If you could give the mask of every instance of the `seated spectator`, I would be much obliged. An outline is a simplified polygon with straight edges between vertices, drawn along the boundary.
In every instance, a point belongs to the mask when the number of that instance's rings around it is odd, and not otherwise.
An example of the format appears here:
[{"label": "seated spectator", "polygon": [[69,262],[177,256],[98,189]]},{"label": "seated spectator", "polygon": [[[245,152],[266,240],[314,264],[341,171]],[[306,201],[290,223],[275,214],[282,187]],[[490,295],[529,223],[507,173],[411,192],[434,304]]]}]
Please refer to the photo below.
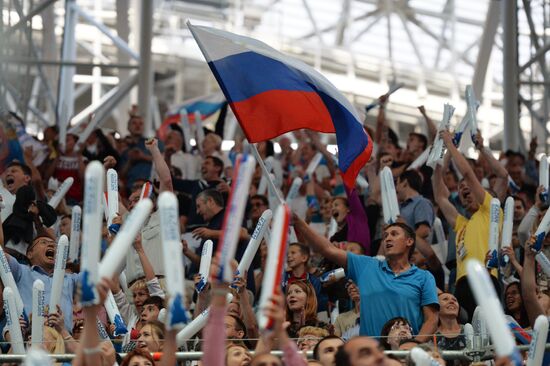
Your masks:
[{"label": "seated spectator", "polygon": [[311,284],[315,291],[317,298],[321,298],[321,284],[319,279],[315,276],[309,273],[309,268],[308,264],[310,257],[310,250],[305,244],[299,243],[290,243],[287,252],[287,265],[288,271],[284,272],[282,286],[284,292],[289,285],[298,281],[305,281],[310,284]]},{"label": "seated spectator", "polygon": [[415,339],[409,338],[410,339],[405,339],[401,340],[399,347],[399,350],[404,351],[408,351],[417,346],[423,343]]},{"label": "seated spectator", "polygon": [[120,366],[134,366],[138,365],[151,366],[155,366],[156,363],[152,355],[148,352],[141,349],[135,349],[126,354]]},{"label": "seated spectator", "polygon": [[400,317],[395,317],[384,324],[381,331],[381,343],[386,350],[398,350],[401,341],[405,339],[410,339],[412,336],[412,330],[411,326],[409,322],[406,318]]},{"label": "seated spectator", "polygon": [[322,366],[334,366],[334,361],[335,355],[339,347],[343,345],[344,341],[339,337],[334,335],[330,335],[320,339],[315,346],[313,352],[313,358],[319,361]]},{"label": "seated spectator", "polygon": [[250,366],[284,366],[282,360],[278,358],[278,357],[268,353],[264,353],[266,354],[258,354],[256,355],[251,359]]},{"label": "seated spectator", "polygon": [[310,326],[306,326],[301,328],[298,333],[298,347],[300,351],[305,351],[312,350],[316,346],[320,339],[329,335],[329,333],[326,329],[315,327]]},{"label": "seated spectator", "polygon": [[290,338],[297,338],[300,329],[305,326],[324,326],[317,318],[317,298],[314,290],[310,283],[300,281],[296,281],[288,286],[286,294],[286,320],[291,323],[287,329]]},{"label": "seated spectator", "polygon": [[165,334],[165,330],[164,326],[161,322],[155,321],[146,322],[139,332],[139,336],[136,342],[136,348],[149,353],[162,352],[164,344]]},{"label": "seated spectator", "polygon": [[335,356],[335,364],[339,366],[350,366],[373,365],[387,366],[396,364],[384,354],[383,349],[377,340],[369,337],[359,336],[351,339],[346,343],[338,348],[338,350]]},{"label": "seated spectator", "polygon": [[439,323],[437,333],[437,348],[444,350],[460,350],[466,348],[466,341],[462,325],[458,321],[460,306],[455,296],[449,293],[442,292],[438,295],[440,306]]},{"label": "seated spectator", "polygon": [[241,340],[247,338],[246,327],[241,319],[233,315],[224,315],[224,322],[226,333],[227,339],[232,340]]},{"label": "seated spectator", "polygon": [[360,300],[359,289],[350,279],[346,284],[347,293],[353,304],[352,310],[339,314],[334,325],[334,334],[345,340],[347,340],[355,336],[359,335],[359,328]]},{"label": "seated spectator", "polygon": [[[224,324],[224,319],[226,312],[226,295],[230,284],[219,281],[214,276],[211,283],[212,289],[212,299],[209,318],[203,334],[205,340],[202,361],[204,365],[213,366],[221,366],[225,364],[227,358],[218,351],[224,348],[226,340],[226,332],[218,331],[224,327],[228,330],[228,323]],[[283,359],[286,364],[296,366],[305,366],[306,363],[299,353],[295,343],[289,339],[287,334],[283,327],[284,318],[283,303],[282,295],[275,295],[263,310],[266,316],[272,319],[274,324],[272,329],[274,337],[279,340],[279,346],[283,351]],[[256,353],[255,358],[251,361],[251,365],[258,364],[257,358],[262,357],[271,350],[271,343],[273,337],[265,338],[265,332],[256,349]],[[213,258],[210,273],[218,273],[219,269],[218,262],[220,257]]]},{"label": "seated spectator", "polygon": [[550,296],[548,292],[550,292],[547,290],[545,291],[537,291],[537,298],[540,305],[545,315],[550,315]]},{"label": "seated spectator", "polygon": [[50,354],[62,354],[66,353],[64,341],[62,335],[53,328],[48,326],[44,326],[44,331],[43,335],[44,345],[45,350]]},{"label": "seated spectator", "polygon": [[235,343],[231,343],[225,347],[225,351],[226,357],[225,366],[248,366],[251,358],[248,350],[244,344]]},{"label": "seated spectator", "polygon": [[522,328],[529,328],[529,321],[525,307],[523,303],[521,288],[521,284],[519,281],[515,281],[506,286],[504,293],[505,302],[504,307],[505,314],[511,315]]},{"label": "seated spectator", "polygon": [[[428,355],[432,357],[438,365],[442,366],[446,366],[447,364],[439,352],[430,345],[426,344],[422,344],[417,346],[419,348],[425,351]],[[411,366],[415,365],[414,361],[412,360],[410,356],[406,359],[408,359],[407,365],[411,365]],[[435,366],[433,363],[430,365]]]},{"label": "seated spectator", "polygon": [[161,297],[157,296],[150,296],[143,301],[142,309],[140,313],[140,322],[145,323],[155,321],[157,321],[159,316],[160,310],[164,308],[164,301]]}]

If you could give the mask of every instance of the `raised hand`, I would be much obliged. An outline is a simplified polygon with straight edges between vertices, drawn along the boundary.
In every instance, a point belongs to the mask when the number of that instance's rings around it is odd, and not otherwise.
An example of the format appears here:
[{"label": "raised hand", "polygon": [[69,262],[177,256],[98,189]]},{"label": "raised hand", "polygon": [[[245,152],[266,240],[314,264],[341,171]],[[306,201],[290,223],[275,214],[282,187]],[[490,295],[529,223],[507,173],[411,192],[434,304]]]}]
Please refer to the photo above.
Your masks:
[{"label": "raised hand", "polygon": [[145,147],[150,151],[157,149],[158,149],[158,141],[156,138],[152,138],[145,141]]},{"label": "raised hand", "polygon": [[447,147],[453,144],[453,135],[450,131],[446,130],[444,130],[440,132],[440,137],[444,142]]},{"label": "raised hand", "polygon": [[106,170],[112,168],[113,168],[116,166],[117,162],[115,158],[112,156],[110,155],[106,157],[103,162],[104,167]]},{"label": "raised hand", "polygon": [[57,311],[56,313],[52,313],[47,315],[47,325],[53,328],[60,333],[63,331],[64,325],[64,316],[62,311],[59,305],[57,305]]}]

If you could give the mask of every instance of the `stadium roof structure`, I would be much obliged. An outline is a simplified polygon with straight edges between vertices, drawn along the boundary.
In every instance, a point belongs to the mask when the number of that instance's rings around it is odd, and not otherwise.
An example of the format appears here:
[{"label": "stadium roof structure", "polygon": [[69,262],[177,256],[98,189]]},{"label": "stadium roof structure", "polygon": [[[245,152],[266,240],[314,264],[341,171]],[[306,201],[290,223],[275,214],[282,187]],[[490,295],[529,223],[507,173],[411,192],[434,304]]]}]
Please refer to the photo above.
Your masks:
[{"label": "stadium roof structure", "polygon": [[[485,138],[496,148],[524,149],[530,136],[545,136],[538,144],[546,148],[548,111],[546,52],[550,49],[550,9],[548,0],[497,1],[493,0],[189,0],[136,1],[48,0],[29,2],[24,9],[21,0],[2,0],[3,45],[1,49],[0,98],[10,108],[16,108],[35,124],[37,129],[72,116],[71,124],[80,122],[95,105],[106,124],[125,131],[125,114],[130,102],[126,92],[139,84],[138,100],[149,100],[153,94],[168,107],[187,99],[217,91],[217,85],[185,24],[188,19],[195,24],[212,26],[259,39],[287,54],[314,66],[330,80],[365,114],[365,107],[395,83],[403,83],[404,87],[391,96],[387,111],[390,124],[403,137],[412,130],[423,131],[424,125],[416,107],[423,104],[436,122],[442,116],[444,102],[449,102],[457,108],[453,123],[458,123],[466,108],[463,96],[466,85],[472,84],[481,103],[478,111],[479,125]],[[139,103],[151,120],[158,114],[159,103]],[[376,110],[365,115],[368,123],[374,123]]]}]

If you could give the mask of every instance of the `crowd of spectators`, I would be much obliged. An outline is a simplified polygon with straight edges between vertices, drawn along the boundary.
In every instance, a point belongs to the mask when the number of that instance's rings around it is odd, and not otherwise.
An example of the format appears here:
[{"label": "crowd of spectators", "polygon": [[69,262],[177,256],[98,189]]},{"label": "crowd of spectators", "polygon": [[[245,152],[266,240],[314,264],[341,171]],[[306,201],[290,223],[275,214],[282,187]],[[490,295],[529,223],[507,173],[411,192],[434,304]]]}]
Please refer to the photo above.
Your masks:
[{"label": "crowd of spectators", "polygon": [[[477,305],[467,280],[466,259],[475,259],[487,263],[491,198],[514,197],[513,246],[500,251],[510,259],[503,267],[489,271],[506,313],[525,330],[532,328],[537,315],[550,313],[550,282],[533,257],[533,234],[549,203],[538,180],[537,142],[534,138],[527,154],[509,150],[496,154],[487,147],[479,131],[473,139],[476,153],[467,157],[454,145],[452,131],[439,132],[447,151],[442,166],[410,168],[435,139],[438,130],[423,108],[419,109],[426,122],[407,136],[399,136],[388,126],[384,112],[388,97],[381,96],[376,126],[365,126],[376,146],[371,159],[360,174],[368,183],[351,190],[344,187],[335,160],[317,133],[298,130],[275,141],[257,143],[258,152],[273,172],[272,179],[285,197],[295,177],[304,179],[292,203],[292,239],[288,245],[283,282],[267,307],[258,308],[269,242],[264,238],[248,272],[236,275],[231,285],[212,279],[199,294],[195,289],[204,241],[212,240],[215,253],[221,236],[235,157],[247,150],[244,141],[237,141],[231,151],[222,151],[222,137],[207,129],[200,145],[187,152],[183,130],[178,124],[170,125],[163,141],[144,138],[144,120],[133,111],[128,120],[128,137],[99,127],[83,142],[77,133],[69,133],[62,144],[56,127],[47,127],[41,140],[26,133],[24,121],[12,113],[2,117],[0,126],[1,220],[0,241],[29,318],[20,321],[25,342],[30,339],[33,281],[41,278],[49,298],[59,235],[71,236],[71,207],[82,205],[86,164],[95,159],[118,172],[120,212],[115,221],[121,224],[139,200],[143,185],[149,181],[154,186],[153,201],[163,191],[173,191],[178,197],[186,280],[188,287],[186,305],[195,318],[208,308],[208,325],[191,340],[178,344],[175,331],[168,331],[158,318],[165,306],[165,275],[170,269],[163,267],[159,213],[155,210],[146,221],[126,257],[123,276],[103,279],[97,287],[102,300],[111,291],[129,332],[117,335],[102,306],[82,307],[79,303],[79,261],[68,263],[58,310],[46,317],[44,350],[49,353],[76,353],[75,365],[176,365],[175,350],[204,351],[201,365],[325,365],[390,365],[411,364],[410,356],[402,360],[386,352],[422,347],[441,365],[470,364],[463,360],[443,360],[439,351],[468,349],[464,325],[471,322]],[[235,260],[239,263],[262,213],[276,204],[273,194],[262,182],[262,171],[257,167],[249,192]],[[396,223],[383,222],[380,171],[387,166],[392,170],[400,213]],[[57,208],[47,204],[58,185],[71,176],[75,182]],[[2,353],[13,353],[5,312],[0,315]],[[260,332],[255,315],[260,311],[274,320],[272,332]],[[116,237],[104,223],[102,253]],[[320,163],[310,176],[305,172],[317,153],[323,154]],[[25,134],[28,144],[8,143],[10,134]],[[344,270],[344,278],[324,277],[327,271]],[[99,339],[98,326],[107,330],[108,339]],[[444,240],[438,240],[435,226],[443,228]],[[542,252],[550,254],[550,240],[545,240]],[[211,273],[217,270],[218,258],[213,258]],[[273,356],[271,350],[282,350],[282,357]],[[234,295],[229,305],[226,300],[228,292]],[[308,361],[305,351],[314,352]],[[123,360],[118,353],[128,353]]]}]

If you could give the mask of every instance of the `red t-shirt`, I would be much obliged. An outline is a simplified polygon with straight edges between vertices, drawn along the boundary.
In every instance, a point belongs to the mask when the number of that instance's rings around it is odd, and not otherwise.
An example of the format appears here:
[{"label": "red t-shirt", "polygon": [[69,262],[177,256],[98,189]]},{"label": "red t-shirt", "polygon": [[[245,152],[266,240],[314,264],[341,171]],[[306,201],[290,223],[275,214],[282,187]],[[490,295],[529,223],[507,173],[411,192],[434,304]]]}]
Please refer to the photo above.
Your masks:
[{"label": "red t-shirt", "polygon": [[79,161],[77,157],[60,156],[54,173],[54,177],[60,181],[60,184],[69,177],[73,177],[74,182],[66,195],[66,198],[69,198],[78,202],[82,201],[83,187],[81,179],[79,173]]}]

